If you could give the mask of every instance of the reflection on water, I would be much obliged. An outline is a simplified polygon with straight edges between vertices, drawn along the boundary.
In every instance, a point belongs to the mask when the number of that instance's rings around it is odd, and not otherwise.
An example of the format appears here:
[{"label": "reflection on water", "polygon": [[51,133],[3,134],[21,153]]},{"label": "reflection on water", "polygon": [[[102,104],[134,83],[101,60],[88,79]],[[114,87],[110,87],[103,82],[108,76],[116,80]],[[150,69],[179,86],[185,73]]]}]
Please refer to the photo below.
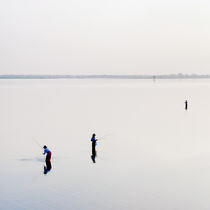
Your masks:
[{"label": "reflection on water", "polygon": [[97,155],[96,151],[94,152],[92,152],[91,158],[94,164],[95,163],[96,163],[95,159]]},{"label": "reflection on water", "polygon": [[[28,161],[31,162],[29,161],[35,162],[39,162],[43,163],[43,158],[19,158],[21,159],[17,159],[17,160],[25,162],[25,161],[28,162]],[[47,174],[52,168],[51,160],[47,160],[47,158],[45,161],[46,165],[44,165],[44,172],[42,173]]]},{"label": "reflection on water", "polygon": [[28,162],[26,161],[39,162],[43,162],[43,158],[32,157],[30,158],[19,158],[16,160],[21,161],[25,161]]},{"label": "reflection on water", "polygon": [[[189,85],[183,82],[178,85],[156,82],[155,84],[134,82],[131,85],[119,80],[120,86],[116,86],[116,81],[112,84],[96,84],[91,81],[86,85],[84,80],[81,86],[77,81],[73,81],[69,84],[57,86],[58,81],[46,81],[40,86],[32,81],[12,81],[16,84],[6,86],[0,85],[0,95],[3,102],[0,106],[1,143],[0,166],[3,169],[0,174],[0,184],[1,188],[0,209],[8,210],[13,209],[34,209],[91,210],[95,209],[106,210],[148,209],[152,210],[173,209],[181,210],[186,209],[194,210],[203,209],[210,209],[210,183],[209,179],[210,171],[209,160],[210,136],[208,115],[210,103],[210,97],[207,97],[210,90],[210,83],[193,86]],[[115,136],[109,135],[108,139],[99,138],[99,146],[89,140],[94,129],[99,136],[107,133],[114,132]],[[45,157],[41,154],[44,142],[53,153],[53,161],[45,161]],[[39,142],[31,142],[31,137],[38,136]],[[186,98],[188,102],[187,113],[184,105]]]},{"label": "reflection on water", "polygon": [[44,166],[44,172],[42,172],[46,175],[49,171],[50,173],[50,171],[52,168],[51,161],[47,161],[46,159],[46,166]]}]

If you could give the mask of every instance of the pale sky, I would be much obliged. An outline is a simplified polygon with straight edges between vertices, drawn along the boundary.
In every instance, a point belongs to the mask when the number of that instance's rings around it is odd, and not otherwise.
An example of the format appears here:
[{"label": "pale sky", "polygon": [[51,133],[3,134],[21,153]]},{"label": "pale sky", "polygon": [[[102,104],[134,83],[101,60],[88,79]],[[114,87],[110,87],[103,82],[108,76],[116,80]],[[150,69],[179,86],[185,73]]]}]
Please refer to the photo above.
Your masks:
[{"label": "pale sky", "polygon": [[110,0],[0,0],[0,74],[158,74],[187,73],[210,74],[210,0]]}]

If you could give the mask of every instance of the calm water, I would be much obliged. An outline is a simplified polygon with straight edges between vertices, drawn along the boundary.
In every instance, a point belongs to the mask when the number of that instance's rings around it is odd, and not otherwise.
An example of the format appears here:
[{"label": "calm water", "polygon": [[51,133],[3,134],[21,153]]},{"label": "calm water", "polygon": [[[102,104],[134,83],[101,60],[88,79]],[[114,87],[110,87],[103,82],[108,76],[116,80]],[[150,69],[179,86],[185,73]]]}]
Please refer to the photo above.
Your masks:
[{"label": "calm water", "polygon": [[[152,210],[175,209],[180,210],[193,209],[197,210],[210,209],[210,110],[210,81],[171,81],[113,80],[0,80],[0,128],[0,164],[1,168],[0,179],[1,192],[0,201],[0,209],[71,209],[75,210],[140,209]],[[45,158],[41,147],[45,144],[52,150],[52,170],[44,175]],[[91,145],[90,138],[94,131],[99,139],[96,149],[97,155],[94,164],[91,158]],[[186,99],[190,102],[188,111],[184,111],[184,103]]]}]

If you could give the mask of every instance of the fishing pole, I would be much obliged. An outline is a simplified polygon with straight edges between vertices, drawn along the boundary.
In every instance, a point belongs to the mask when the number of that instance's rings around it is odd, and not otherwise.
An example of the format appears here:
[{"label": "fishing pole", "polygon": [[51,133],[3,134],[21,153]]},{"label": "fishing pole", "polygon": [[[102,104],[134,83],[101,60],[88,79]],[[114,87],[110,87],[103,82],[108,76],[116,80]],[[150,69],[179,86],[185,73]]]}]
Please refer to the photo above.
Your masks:
[{"label": "fishing pole", "polygon": [[110,136],[114,134],[113,133],[104,135],[103,136],[98,138],[97,140],[100,140],[106,138],[108,136]]},{"label": "fishing pole", "polygon": [[32,138],[35,143],[41,148],[42,148],[41,144],[34,138]]}]

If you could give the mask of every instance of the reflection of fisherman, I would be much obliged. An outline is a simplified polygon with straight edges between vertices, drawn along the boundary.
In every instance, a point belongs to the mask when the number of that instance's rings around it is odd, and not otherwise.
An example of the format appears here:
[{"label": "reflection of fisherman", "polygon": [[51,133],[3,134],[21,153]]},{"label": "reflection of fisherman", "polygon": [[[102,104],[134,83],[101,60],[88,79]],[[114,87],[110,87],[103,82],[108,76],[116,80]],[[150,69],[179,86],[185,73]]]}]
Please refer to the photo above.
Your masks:
[{"label": "reflection of fisherman", "polygon": [[47,154],[46,157],[46,161],[45,159],[46,162],[51,160],[51,156],[52,154],[50,150],[48,149],[46,145],[44,145],[43,149],[44,147],[44,151],[43,155]]},{"label": "reflection of fisherman", "polygon": [[95,132],[92,136],[91,140],[92,142],[92,155],[96,155],[96,149],[95,151],[96,143],[97,139],[95,138],[96,136]]},{"label": "reflection of fisherman", "polygon": [[46,161],[46,166],[44,166],[44,174],[46,174],[51,170],[52,166],[51,165],[51,161]]},{"label": "reflection of fisherman", "polygon": [[189,101],[185,100],[185,110],[189,109],[188,108],[188,102]]},{"label": "reflection of fisherman", "polygon": [[96,157],[96,152],[95,154],[93,153],[92,152],[91,158],[94,164],[95,163],[96,163],[95,159]]}]

